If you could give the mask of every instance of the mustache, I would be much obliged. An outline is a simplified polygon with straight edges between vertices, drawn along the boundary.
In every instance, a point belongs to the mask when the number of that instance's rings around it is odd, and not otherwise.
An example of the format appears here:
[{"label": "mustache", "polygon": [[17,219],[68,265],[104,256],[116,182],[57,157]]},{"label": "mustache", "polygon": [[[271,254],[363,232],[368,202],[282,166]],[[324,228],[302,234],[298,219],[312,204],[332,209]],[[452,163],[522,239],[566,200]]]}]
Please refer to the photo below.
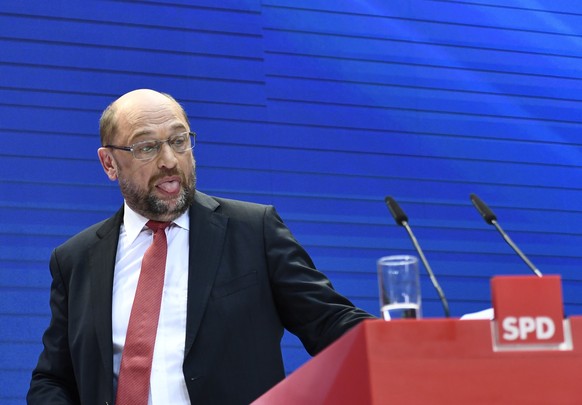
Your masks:
[{"label": "mustache", "polygon": [[176,168],[171,168],[173,169],[162,169],[151,178],[149,182],[150,187],[153,187],[156,182],[161,179],[165,177],[176,176],[180,177],[182,184],[186,184],[186,178],[184,173]]}]

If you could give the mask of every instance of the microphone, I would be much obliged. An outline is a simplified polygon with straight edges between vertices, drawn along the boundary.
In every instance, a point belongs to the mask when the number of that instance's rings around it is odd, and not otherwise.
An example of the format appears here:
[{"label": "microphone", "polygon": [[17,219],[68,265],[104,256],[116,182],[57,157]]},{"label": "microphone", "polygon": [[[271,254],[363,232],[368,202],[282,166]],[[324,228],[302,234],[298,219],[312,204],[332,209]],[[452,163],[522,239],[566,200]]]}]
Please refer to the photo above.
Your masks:
[{"label": "microphone", "polygon": [[450,317],[449,306],[444,294],[427,260],[408,223],[408,218],[404,212],[393,198],[389,196],[385,196],[385,202],[397,225],[404,227],[409,235],[412,242],[421,259],[421,260],[427,271],[430,279],[439,296],[445,313],[445,317]]},{"label": "microphone", "polygon": [[497,229],[504,239],[510,246],[519,256],[527,265],[533,272],[533,273],[539,277],[542,277],[542,274],[517,246],[511,239],[503,230],[498,223],[496,215],[492,211],[477,195],[472,193],[470,194],[470,198],[473,204],[484,219],[487,223],[493,225]]}]

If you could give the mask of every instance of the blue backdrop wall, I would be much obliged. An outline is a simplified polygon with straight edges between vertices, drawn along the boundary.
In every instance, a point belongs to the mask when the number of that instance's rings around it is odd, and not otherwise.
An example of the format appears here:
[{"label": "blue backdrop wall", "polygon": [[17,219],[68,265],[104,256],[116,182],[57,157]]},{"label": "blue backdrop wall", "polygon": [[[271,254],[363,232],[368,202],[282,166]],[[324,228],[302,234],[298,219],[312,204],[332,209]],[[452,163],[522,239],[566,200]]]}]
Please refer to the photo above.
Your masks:
[{"label": "blue backdrop wall", "polygon": [[[49,251],[83,228],[112,214],[122,202],[116,185],[107,181],[97,160],[99,114],[106,105],[124,92],[144,86],[171,93],[184,105],[196,133],[199,188],[207,193],[275,205],[291,229],[339,290],[368,311],[379,315],[375,262],[382,255],[415,253],[404,231],[394,224],[383,202],[385,194],[394,196],[403,207],[447,296],[453,316],[490,307],[489,278],[498,274],[529,274],[529,270],[472,207],[468,194],[477,193],[493,208],[505,229],[543,272],[562,275],[566,313],[581,313],[582,213],[582,147],[580,110],[582,95],[582,14],[574,2],[507,0],[442,1],[410,0],[333,2],[320,0],[275,0],[71,1],[3,1],[0,5],[0,379],[0,403],[23,404],[30,374],[41,348],[40,337],[49,320]],[[286,335],[283,342],[287,372],[292,371],[309,358],[295,337]],[[443,311],[427,276],[422,277],[424,316],[442,317]]]}]

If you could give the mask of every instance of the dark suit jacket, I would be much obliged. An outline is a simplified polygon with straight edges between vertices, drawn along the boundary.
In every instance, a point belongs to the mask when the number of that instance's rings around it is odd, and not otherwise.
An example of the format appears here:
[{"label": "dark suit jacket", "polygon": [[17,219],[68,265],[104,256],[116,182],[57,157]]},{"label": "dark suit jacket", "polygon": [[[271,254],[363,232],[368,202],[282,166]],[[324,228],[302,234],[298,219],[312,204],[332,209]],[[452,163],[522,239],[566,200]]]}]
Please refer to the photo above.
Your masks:
[{"label": "dark suit jacket", "polygon": [[[346,299],[334,291],[328,279],[315,269],[308,255],[298,244],[272,207],[211,197],[197,191],[195,202],[190,209],[190,249],[185,357],[183,371],[191,402],[197,404],[247,404],[284,378],[280,341],[285,327],[299,337],[310,354],[314,355],[356,324],[370,315],[356,308]],[[52,278],[50,305],[52,313],[51,322],[43,337],[44,348],[32,376],[28,399],[29,404],[113,404],[112,303],[113,274],[120,227],[123,217],[123,208],[116,215],[81,232],[53,251],[50,262]]]}]

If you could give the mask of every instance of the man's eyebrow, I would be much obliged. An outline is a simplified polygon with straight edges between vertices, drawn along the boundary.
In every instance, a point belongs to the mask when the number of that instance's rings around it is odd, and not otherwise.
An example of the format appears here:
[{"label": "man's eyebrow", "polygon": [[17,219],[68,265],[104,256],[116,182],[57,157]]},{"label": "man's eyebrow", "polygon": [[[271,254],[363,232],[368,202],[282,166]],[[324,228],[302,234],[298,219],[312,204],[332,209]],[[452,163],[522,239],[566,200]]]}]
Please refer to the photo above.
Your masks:
[{"label": "man's eyebrow", "polygon": [[186,125],[185,127],[182,123],[177,123],[171,126],[172,131],[173,130],[180,130],[187,131]]},{"label": "man's eyebrow", "polygon": [[140,131],[140,132],[133,133],[130,139],[130,142],[134,143],[136,140],[145,136],[150,136],[154,135],[154,132],[152,131]]},{"label": "man's eyebrow", "polygon": [[[155,135],[155,131],[149,130],[143,130],[141,131],[136,132],[131,136],[130,140],[133,144],[137,139],[147,136],[151,136]],[[174,124],[169,128],[173,131],[181,131],[186,132],[187,130],[186,126],[180,123],[175,123],[177,124]]]}]

